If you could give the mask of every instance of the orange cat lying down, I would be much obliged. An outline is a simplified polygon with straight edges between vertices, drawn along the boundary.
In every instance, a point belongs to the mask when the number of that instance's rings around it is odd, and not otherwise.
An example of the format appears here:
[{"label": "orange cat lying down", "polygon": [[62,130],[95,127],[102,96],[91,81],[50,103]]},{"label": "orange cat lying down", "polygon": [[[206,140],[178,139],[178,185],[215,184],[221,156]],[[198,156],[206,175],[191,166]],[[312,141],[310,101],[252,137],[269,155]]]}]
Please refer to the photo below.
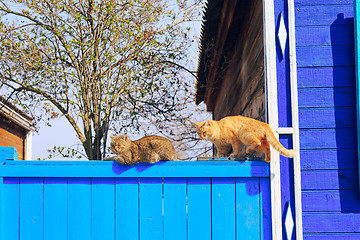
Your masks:
[{"label": "orange cat lying down", "polygon": [[209,140],[214,144],[215,144],[218,151],[218,156],[223,156],[229,153],[233,148],[233,153],[229,156],[234,157],[239,157],[241,143],[247,145],[246,152],[248,154],[253,150],[265,153],[265,162],[271,162],[270,151],[270,144],[282,155],[291,158],[298,154],[298,150],[289,150],[283,147],[276,137],[268,124],[251,118],[240,116],[229,116],[218,121],[212,120],[208,120],[201,122],[194,122],[197,127],[197,132],[201,139]]}]

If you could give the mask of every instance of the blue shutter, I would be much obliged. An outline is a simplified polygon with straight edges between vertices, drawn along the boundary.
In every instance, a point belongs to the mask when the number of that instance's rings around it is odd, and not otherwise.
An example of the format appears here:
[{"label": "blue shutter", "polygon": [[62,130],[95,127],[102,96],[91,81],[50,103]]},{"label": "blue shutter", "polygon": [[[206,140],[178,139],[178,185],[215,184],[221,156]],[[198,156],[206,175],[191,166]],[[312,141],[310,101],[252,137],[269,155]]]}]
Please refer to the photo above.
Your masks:
[{"label": "blue shutter", "polygon": [[[358,162],[359,176],[360,174],[360,95],[359,97],[360,91],[359,89],[360,85],[360,1],[356,0],[354,2],[354,21],[355,35],[354,33],[355,39],[355,63],[356,85],[356,98],[357,120],[357,129],[358,149]],[[359,178],[359,182],[360,184],[360,180]]]}]

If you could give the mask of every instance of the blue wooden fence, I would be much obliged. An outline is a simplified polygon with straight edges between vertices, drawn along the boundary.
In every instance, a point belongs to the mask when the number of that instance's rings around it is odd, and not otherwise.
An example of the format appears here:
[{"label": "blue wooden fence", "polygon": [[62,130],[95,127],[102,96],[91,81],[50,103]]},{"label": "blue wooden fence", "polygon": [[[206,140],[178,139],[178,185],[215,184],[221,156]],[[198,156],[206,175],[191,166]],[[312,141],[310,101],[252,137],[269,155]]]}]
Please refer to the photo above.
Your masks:
[{"label": "blue wooden fence", "polygon": [[269,165],[263,162],[253,161],[245,162],[223,161],[171,162],[162,162],[152,165],[143,163],[133,166],[123,166],[114,162],[86,161],[14,161],[2,160],[0,167],[0,206],[1,211],[0,226],[0,237],[4,240],[27,239],[76,240],[147,239],[156,240],[167,239],[196,240],[217,239],[221,240],[234,239],[271,239],[271,221],[270,198]]}]

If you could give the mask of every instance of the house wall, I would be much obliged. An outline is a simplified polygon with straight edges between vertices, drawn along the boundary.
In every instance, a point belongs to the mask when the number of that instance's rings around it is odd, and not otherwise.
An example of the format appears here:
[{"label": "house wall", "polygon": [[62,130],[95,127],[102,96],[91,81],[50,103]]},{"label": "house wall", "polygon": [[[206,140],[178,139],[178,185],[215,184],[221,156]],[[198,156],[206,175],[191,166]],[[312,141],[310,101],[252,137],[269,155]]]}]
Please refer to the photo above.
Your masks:
[{"label": "house wall", "polygon": [[26,136],[26,131],[22,128],[2,115],[0,115],[0,146],[11,147],[15,147],[18,153],[18,160],[24,160],[24,143]]},{"label": "house wall", "polygon": [[223,60],[221,76],[223,78],[216,101],[213,113],[214,120],[218,120],[226,116],[233,115],[241,115],[254,118],[259,120],[266,121],[265,110],[265,93],[264,70],[264,54],[263,31],[263,21],[262,0],[247,1],[245,5],[238,3],[238,8],[235,12],[238,18],[241,17],[241,19],[236,19],[232,21],[232,25],[227,32],[227,41],[223,52],[227,55]]},{"label": "house wall", "polygon": [[304,239],[360,239],[360,204],[356,128],[354,52],[353,0],[295,0],[296,43],[298,86],[301,163],[303,225]]},{"label": "house wall", "polygon": [[[223,52],[222,64],[218,71],[217,81],[221,78],[221,84],[218,88],[218,94],[215,94],[216,99],[212,99],[214,102],[213,119],[218,120],[224,117],[238,115],[249,117],[266,122],[265,109],[265,91],[264,68],[264,53],[263,30],[263,19],[262,0],[254,1],[238,1],[237,7],[234,11],[235,15],[227,32],[227,38]],[[254,157],[263,157],[262,153],[254,153]],[[241,153],[245,156],[245,146],[242,146]]]}]

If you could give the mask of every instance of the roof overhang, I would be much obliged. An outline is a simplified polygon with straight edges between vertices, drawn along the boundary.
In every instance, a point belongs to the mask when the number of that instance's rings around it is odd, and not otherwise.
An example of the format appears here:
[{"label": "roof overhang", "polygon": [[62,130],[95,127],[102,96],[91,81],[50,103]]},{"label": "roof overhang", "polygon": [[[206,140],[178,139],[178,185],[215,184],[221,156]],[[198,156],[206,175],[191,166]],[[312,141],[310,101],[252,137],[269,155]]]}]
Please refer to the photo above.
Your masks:
[{"label": "roof overhang", "polygon": [[13,105],[7,101],[3,98],[1,98],[0,101],[0,114],[4,116],[12,121],[27,131],[35,131],[36,129],[33,125],[33,119],[22,112]]}]

